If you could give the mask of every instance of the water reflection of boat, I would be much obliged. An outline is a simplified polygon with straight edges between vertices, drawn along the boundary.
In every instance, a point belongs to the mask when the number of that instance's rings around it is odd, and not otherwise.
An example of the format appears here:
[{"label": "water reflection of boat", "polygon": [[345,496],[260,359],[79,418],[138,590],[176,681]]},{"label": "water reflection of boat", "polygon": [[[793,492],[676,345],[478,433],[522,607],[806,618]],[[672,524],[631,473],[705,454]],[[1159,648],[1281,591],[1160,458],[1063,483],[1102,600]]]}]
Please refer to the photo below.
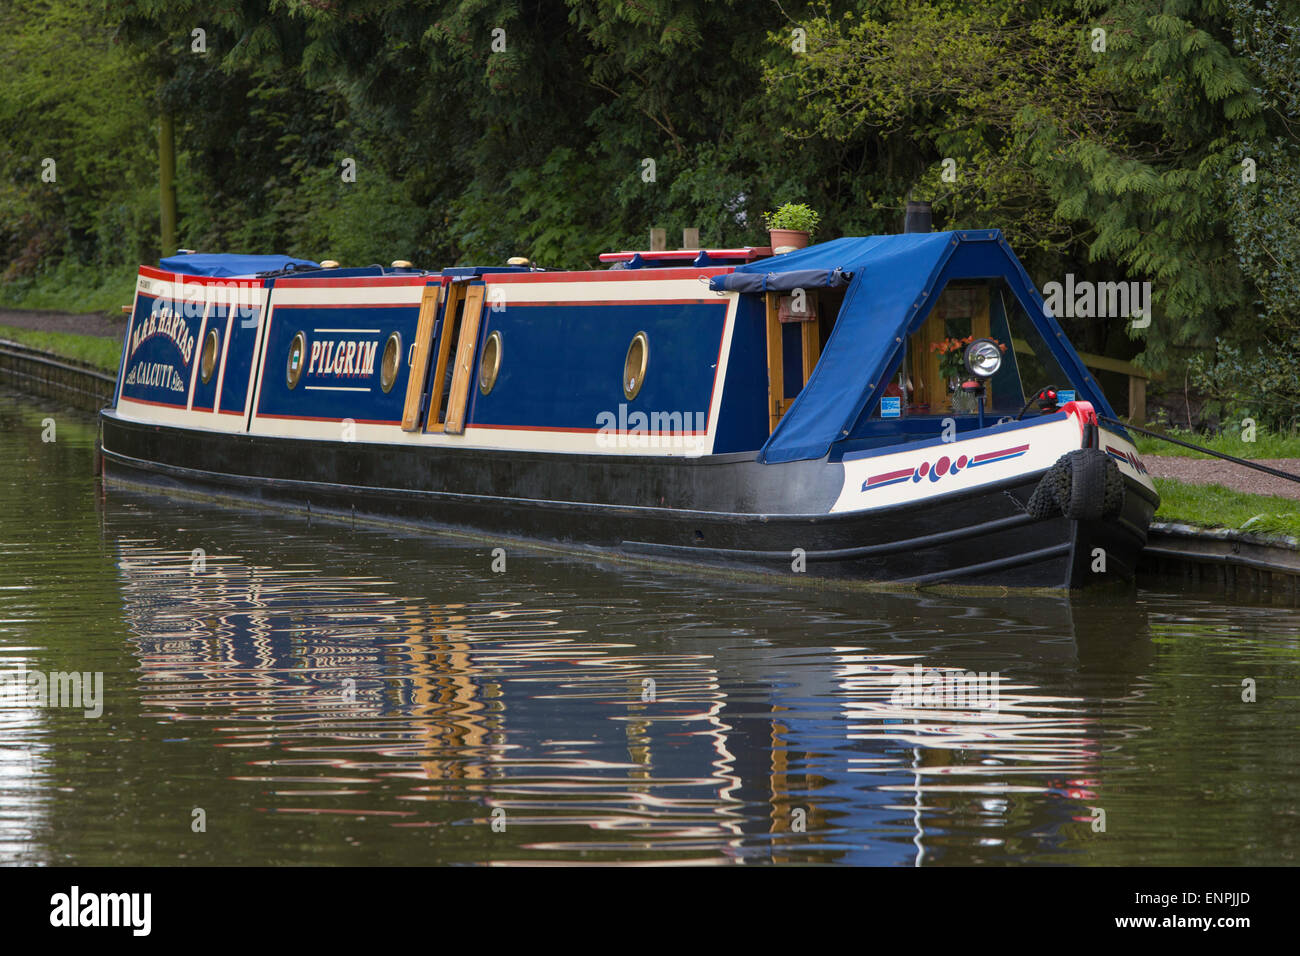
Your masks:
[{"label": "water reflection of boat", "polygon": [[[606,575],[548,558],[528,559],[528,574],[493,579],[477,549],[429,549],[426,540],[397,538],[380,550],[330,528],[305,532],[297,522],[274,518],[255,536],[234,516],[222,526],[204,521],[222,509],[118,508],[138,498],[114,492],[106,512],[140,675],[141,708],[156,720],[185,724],[239,758],[231,776],[268,787],[260,799],[280,813],[356,813],[401,831],[428,829],[438,851],[502,860],[621,859],[828,861],[898,865],[1013,859],[1029,840],[1037,853],[1064,852],[1085,834],[1105,742],[1084,694],[1042,684],[1046,674],[1086,674],[1093,665],[1133,651],[1132,635],[1099,648],[1076,639],[1070,601],[1063,596],[949,598],[913,593],[878,595],[866,616],[856,595],[817,591],[815,603],[794,593],[702,584],[649,572]],[[929,671],[999,672],[998,709],[899,705],[899,679],[918,665]],[[476,821],[486,831],[495,810],[509,815],[513,843],[443,838],[441,827]],[[207,566],[193,568],[194,531],[202,527]],[[1132,692],[1121,674],[1110,695]]]}]

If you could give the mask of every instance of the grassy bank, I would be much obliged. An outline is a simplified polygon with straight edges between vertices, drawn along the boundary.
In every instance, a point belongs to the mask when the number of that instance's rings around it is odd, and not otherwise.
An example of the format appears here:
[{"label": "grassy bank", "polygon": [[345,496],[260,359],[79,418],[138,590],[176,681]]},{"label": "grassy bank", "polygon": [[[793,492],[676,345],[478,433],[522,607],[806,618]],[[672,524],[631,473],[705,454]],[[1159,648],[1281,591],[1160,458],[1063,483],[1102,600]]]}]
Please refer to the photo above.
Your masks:
[{"label": "grassy bank", "polygon": [[0,306],[18,309],[49,310],[70,313],[99,313],[105,315],[119,315],[120,307],[133,301],[137,270],[132,267],[107,272],[91,267],[62,263],[54,269],[35,277],[0,284]]},{"label": "grassy bank", "polygon": [[12,340],[31,347],[90,364],[115,376],[118,369],[121,355],[121,341],[116,339],[56,332],[48,332],[4,326],[0,326],[0,338]]},{"label": "grassy bank", "polygon": [[[1249,460],[1288,458],[1300,458],[1300,435],[1284,434],[1257,429],[1254,441],[1243,441],[1241,428],[1211,436],[1178,429],[1168,429],[1164,432],[1171,437],[1209,448],[1218,452]],[[1171,443],[1132,432],[1139,454],[1200,458],[1204,459],[1212,457]]]},{"label": "grassy bank", "polygon": [[1246,494],[1215,485],[1194,485],[1171,479],[1155,478],[1154,482],[1161,497],[1161,504],[1156,516],[1157,520],[1182,522],[1205,527],[1234,529],[1258,533],[1288,534],[1300,537],[1300,502],[1280,497]]}]

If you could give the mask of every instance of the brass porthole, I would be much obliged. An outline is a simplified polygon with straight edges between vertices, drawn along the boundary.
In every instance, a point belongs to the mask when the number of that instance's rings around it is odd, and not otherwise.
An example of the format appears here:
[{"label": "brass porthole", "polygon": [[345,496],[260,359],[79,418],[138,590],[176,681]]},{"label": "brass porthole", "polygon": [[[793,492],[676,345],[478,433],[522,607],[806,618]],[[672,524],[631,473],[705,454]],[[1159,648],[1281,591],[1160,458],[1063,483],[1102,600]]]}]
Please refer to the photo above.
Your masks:
[{"label": "brass porthole", "polygon": [[483,395],[490,394],[496,382],[502,361],[502,339],[500,331],[493,331],[489,336],[484,346],[479,373],[479,389]]},{"label": "brass porthole", "polygon": [[201,355],[200,373],[202,383],[206,385],[211,379],[216,368],[219,339],[216,329],[210,329],[206,337]]},{"label": "brass porthole", "polygon": [[382,358],[380,372],[380,382],[382,390],[386,393],[390,392],[396,381],[399,370],[399,365],[402,354],[402,342],[400,333],[394,332],[389,337],[386,343]]},{"label": "brass porthole", "polygon": [[648,337],[644,331],[639,331],[633,338],[626,356],[622,383],[624,395],[629,400],[634,399],[642,388],[647,370],[649,349],[648,344]]},{"label": "brass porthole", "polygon": [[289,351],[286,369],[286,379],[289,389],[294,389],[300,380],[303,369],[303,360],[306,342],[304,332],[300,331],[292,339]]}]

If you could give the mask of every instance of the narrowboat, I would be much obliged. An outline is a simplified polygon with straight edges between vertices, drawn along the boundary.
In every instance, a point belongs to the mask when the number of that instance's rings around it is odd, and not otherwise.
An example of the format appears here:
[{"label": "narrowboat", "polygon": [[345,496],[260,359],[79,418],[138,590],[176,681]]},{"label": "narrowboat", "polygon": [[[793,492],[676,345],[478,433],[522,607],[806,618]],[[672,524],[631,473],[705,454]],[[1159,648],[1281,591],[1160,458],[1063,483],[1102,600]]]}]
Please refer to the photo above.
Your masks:
[{"label": "narrowboat", "polygon": [[1067,588],[1131,577],[1159,499],[1132,442],[999,230],[979,230],[839,238],[777,255],[762,247],[605,253],[599,270],[549,271],[526,262],[425,271],[404,262],[356,269],[286,257],[183,253],[140,268],[113,403],[101,413],[104,474],[359,518],[374,517],[691,563],[881,582]]}]

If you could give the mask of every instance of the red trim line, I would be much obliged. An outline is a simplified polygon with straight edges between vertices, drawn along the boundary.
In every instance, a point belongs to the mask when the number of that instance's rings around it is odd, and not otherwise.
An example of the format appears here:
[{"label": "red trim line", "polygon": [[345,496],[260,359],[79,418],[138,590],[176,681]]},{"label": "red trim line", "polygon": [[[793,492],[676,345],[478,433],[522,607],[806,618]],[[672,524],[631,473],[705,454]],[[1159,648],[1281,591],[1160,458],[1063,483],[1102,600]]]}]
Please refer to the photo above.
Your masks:
[{"label": "red trim line", "polygon": [[313,276],[288,277],[277,279],[275,288],[363,288],[420,286],[446,284],[449,280],[434,274],[425,273],[416,275],[388,276],[353,278],[332,278]]},{"label": "red trim line", "polygon": [[153,406],[179,409],[184,411],[188,411],[187,404],[178,404],[155,401],[138,398],[134,398],[128,395],[120,395],[118,400]]},{"label": "red trim line", "polygon": [[976,455],[971,458],[972,463],[981,463],[987,460],[1014,454],[1022,453],[1028,450],[1030,446],[1027,444],[990,452]]},{"label": "red trim line", "polygon": [[735,270],[732,266],[695,269],[691,268],[668,268],[576,271],[572,272],[496,273],[490,273],[481,278],[488,284],[551,282],[643,281],[660,281],[690,279],[728,274]]},{"label": "red trim line", "polygon": [[598,306],[671,305],[679,304],[727,307],[729,302],[715,297],[709,298],[638,299],[562,300],[534,300],[518,301],[507,299],[505,303],[505,309],[516,307],[543,307],[550,306],[565,307]]},{"label": "red trim line", "polygon": [[166,271],[146,265],[140,265],[138,274],[147,278],[171,282],[178,280],[184,283],[194,283],[202,285],[227,284],[234,282],[252,284],[264,289],[266,280],[250,276],[228,276],[220,277],[191,275],[186,273],[175,273]]},{"label": "red trim line", "polygon": [[[638,437],[642,436],[649,438],[653,436],[645,432],[607,430],[599,428],[576,428],[572,427],[512,425],[471,422],[466,425],[466,429],[475,428],[521,431],[557,432],[578,434],[597,433],[604,431],[611,435],[619,435],[631,437]],[[707,431],[702,432],[694,431],[670,431],[654,433],[660,437],[680,435],[684,436],[707,435]]]},{"label": "red trim line", "polygon": [[866,484],[870,486],[889,481],[892,481],[910,477],[914,474],[915,469],[910,468],[869,477]]},{"label": "red trim line", "polygon": [[369,308],[419,308],[421,303],[416,299],[410,302],[394,303],[344,302],[318,303],[292,303],[280,301],[277,297],[276,304],[276,309],[346,309]]},{"label": "red trim line", "polygon": [[[346,419],[339,418],[292,415],[257,413],[254,417],[254,422],[263,419],[293,420],[306,421],[335,422],[342,422]],[[382,425],[400,425],[402,420],[369,420],[353,419],[353,424]]]}]

